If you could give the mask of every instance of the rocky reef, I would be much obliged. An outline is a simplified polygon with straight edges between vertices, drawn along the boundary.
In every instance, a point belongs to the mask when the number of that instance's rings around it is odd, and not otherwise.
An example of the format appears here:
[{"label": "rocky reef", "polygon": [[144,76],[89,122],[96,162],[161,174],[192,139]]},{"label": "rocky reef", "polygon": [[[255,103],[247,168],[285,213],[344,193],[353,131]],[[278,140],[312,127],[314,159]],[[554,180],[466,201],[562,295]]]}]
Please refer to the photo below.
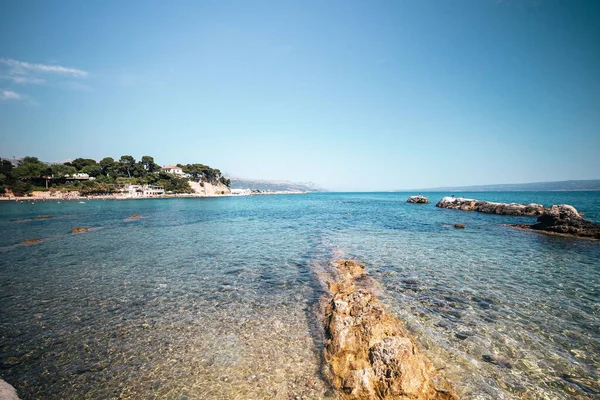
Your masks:
[{"label": "rocky reef", "polygon": [[123,220],[127,222],[137,220],[143,218],[140,214],[136,213],[131,216]]},{"label": "rocky reef", "polygon": [[436,207],[448,209],[453,209],[467,211],[476,211],[485,213],[505,215],[529,216],[540,215],[548,209],[543,206],[538,204],[524,204],[491,202],[472,199],[448,197],[443,197],[436,205]]},{"label": "rocky reef", "polygon": [[90,229],[86,227],[76,227],[72,229],[71,233],[76,234],[86,232]]},{"label": "rocky reef", "polygon": [[428,198],[421,195],[416,195],[418,196],[410,196],[407,201],[409,203],[425,204],[429,203],[429,199]]},{"label": "rocky reef", "polygon": [[429,364],[399,319],[388,313],[369,290],[357,287],[366,274],[364,266],[352,260],[340,260],[333,263],[337,272],[334,281],[328,282],[330,297],[325,304],[324,316],[325,344],[324,349],[325,373],[334,388],[338,390],[342,399],[367,399],[435,400],[458,399],[449,385]]},{"label": "rocky reef", "polygon": [[41,239],[35,238],[31,238],[23,241],[22,244],[33,244],[41,242]]},{"label": "rocky reef", "polygon": [[600,239],[600,224],[589,221],[582,218],[575,208],[569,205],[554,205],[545,211],[542,215],[537,218],[537,223],[532,225],[522,224],[510,225],[510,226],[523,229],[530,229],[547,233],[552,233],[592,239]]}]

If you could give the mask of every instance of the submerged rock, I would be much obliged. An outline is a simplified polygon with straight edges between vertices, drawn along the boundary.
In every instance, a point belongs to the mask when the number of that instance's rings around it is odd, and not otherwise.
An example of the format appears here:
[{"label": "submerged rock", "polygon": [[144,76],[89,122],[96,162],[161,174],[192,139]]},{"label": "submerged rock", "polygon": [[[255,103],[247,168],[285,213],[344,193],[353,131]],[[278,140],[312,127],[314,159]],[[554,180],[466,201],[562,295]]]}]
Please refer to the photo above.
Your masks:
[{"label": "submerged rock", "polygon": [[428,198],[421,195],[416,195],[418,196],[410,196],[407,201],[408,203],[412,203],[425,204],[429,203],[429,199]]},{"label": "submerged rock", "polygon": [[454,224],[454,228],[460,229],[464,229],[467,227],[463,224]]},{"label": "submerged rock", "polygon": [[355,285],[366,273],[363,265],[354,261],[340,260],[335,263],[339,279],[328,284],[331,296],[325,307],[325,339],[324,357],[327,364],[325,371],[333,387],[339,390],[342,399],[458,399],[450,389],[450,385],[437,375],[421,353],[399,319],[389,314],[370,291],[363,288],[357,289]]},{"label": "submerged rock", "polygon": [[0,380],[0,399],[3,400],[19,400],[19,398],[16,391],[12,385],[1,379]]},{"label": "submerged rock", "polygon": [[36,243],[41,242],[41,239],[35,238],[31,238],[23,241],[22,244],[32,244]]},{"label": "submerged rock", "polygon": [[509,226],[525,229],[530,229],[549,233],[553,233],[578,237],[596,239],[600,239],[600,224],[589,221],[582,218],[575,208],[569,205],[555,205],[548,209],[537,219],[537,223],[532,225],[522,224],[511,225]]},{"label": "submerged rock", "polygon": [[509,204],[505,203],[491,202],[472,199],[448,197],[443,197],[436,205],[436,207],[450,209],[454,209],[466,211],[476,211],[485,213],[505,215],[540,215],[547,209],[543,206],[538,204],[519,204],[513,203]]},{"label": "submerged rock", "polygon": [[487,354],[483,355],[482,356],[482,360],[489,363],[496,365],[502,368],[512,369],[512,365],[507,361],[502,358],[494,356]]},{"label": "submerged rock", "polygon": [[129,217],[124,220],[126,221],[130,221],[140,219],[143,217],[141,215],[136,213]]},{"label": "submerged rock", "polygon": [[80,233],[86,232],[90,229],[86,227],[76,227],[72,229],[71,233],[75,234]]},{"label": "submerged rock", "polygon": [[53,217],[49,215],[48,215],[39,215],[34,218],[36,219],[49,219]]}]

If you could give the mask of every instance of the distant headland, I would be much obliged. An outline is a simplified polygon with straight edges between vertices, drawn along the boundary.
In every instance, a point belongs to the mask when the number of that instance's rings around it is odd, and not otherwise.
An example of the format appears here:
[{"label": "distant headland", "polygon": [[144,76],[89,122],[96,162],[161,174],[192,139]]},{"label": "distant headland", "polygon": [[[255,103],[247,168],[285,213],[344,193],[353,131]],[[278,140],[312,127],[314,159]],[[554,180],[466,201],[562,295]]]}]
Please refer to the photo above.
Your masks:
[{"label": "distant headland", "polygon": [[4,197],[19,197],[28,196],[47,199],[68,199],[84,197],[125,198],[142,198],[175,195],[198,195],[203,196],[231,194],[230,180],[224,177],[219,169],[212,168],[203,164],[178,164],[162,166],[155,163],[153,157],[145,155],[139,161],[130,155],[124,155],[117,159],[106,157],[99,161],[85,158],[77,158],[67,162],[49,163],[40,161],[37,157],[25,157],[18,160],[14,159],[0,158],[0,194]]},{"label": "distant headland", "polygon": [[394,190],[401,192],[409,191],[430,192],[463,192],[496,191],[593,191],[600,190],[600,178],[593,180],[575,180],[527,183],[509,184],[476,185],[468,186],[453,186],[445,187],[425,188],[409,190]]},{"label": "distant headland", "polygon": [[297,183],[286,181],[253,180],[240,178],[227,178],[219,170],[200,163],[188,164],[176,164],[161,166],[155,163],[153,157],[145,155],[139,161],[130,155],[124,155],[117,159],[106,157],[99,161],[86,158],[79,158],[57,162],[44,162],[35,157],[30,156],[17,159],[0,158],[0,200],[18,199],[63,200],[86,199],[124,199],[178,197],[208,197],[238,195],[277,194],[296,194],[319,190],[313,183]]}]

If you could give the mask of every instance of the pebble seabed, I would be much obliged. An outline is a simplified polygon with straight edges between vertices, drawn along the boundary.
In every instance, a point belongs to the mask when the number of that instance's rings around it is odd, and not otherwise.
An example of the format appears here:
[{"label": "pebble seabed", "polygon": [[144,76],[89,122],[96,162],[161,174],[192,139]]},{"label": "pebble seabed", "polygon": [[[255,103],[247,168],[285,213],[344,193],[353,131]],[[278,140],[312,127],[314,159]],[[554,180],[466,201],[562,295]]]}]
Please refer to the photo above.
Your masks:
[{"label": "pebble seabed", "polygon": [[[15,387],[22,399],[296,399],[338,399],[322,374],[323,331],[319,311],[328,265],[333,259],[352,258],[364,263],[377,286],[372,290],[381,302],[404,322],[431,363],[453,384],[458,397],[466,399],[592,399],[600,397],[598,249],[597,242],[551,237],[502,226],[505,217],[436,209],[433,205],[416,207],[383,195],[311,195],[301,196],[224,199],[52,204],[5,204],[11,207],[32,207],[0,217],[0,228],[13,234],[0,239],[0,377]],[[70,229],[81,225],[91,230],[75,235]],[[41,238],[38,243],[19,244],[31,237]],[[451,225],[464,222],[468,229],[456,230]],[[136,212],[145,218],[124,221]],[[528,219],[514,218],[507,222],[526,223]],[[35,219],[40,214],[54,217]]]}]

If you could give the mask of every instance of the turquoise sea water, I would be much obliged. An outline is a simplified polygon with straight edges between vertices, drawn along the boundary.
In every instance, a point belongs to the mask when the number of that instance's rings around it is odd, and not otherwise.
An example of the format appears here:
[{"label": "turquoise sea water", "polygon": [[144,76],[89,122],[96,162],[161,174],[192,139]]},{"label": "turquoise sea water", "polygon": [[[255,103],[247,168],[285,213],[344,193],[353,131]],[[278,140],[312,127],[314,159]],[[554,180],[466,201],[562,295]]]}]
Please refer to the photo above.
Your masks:
[{"label": "turquoise sea water", "polygon": [[[208,199],[175,199],[119,201],[0,203],[0,376],[17,388],[22,399],[136,398],[178,399],[335,398],[320,374],[322,341],[316,310],[321,292],[317,270],[335,257],[344,256],[362,261],[380,285],[380,300],[404,320],[436,367],[442,369],[464,399],[543,399],[598,398],[600,390],[600,242],[551,236],[509,228],[502,224],[533,222],[535,217],[500,216],[435,208],[435,204],[445,193],[428,193],[433,205],[406,204],[407,193],[320,194],[267,196]],[[495,201],[550,204],[572,204],[589,219],[600,223],[600,192],[464,193],[460,196]],[[73,236],[71,229],[80,225],[94,229]],[[45,239],[33,245],[19,244],[27,238]],[[144,216],[140,220],[126,221],[134,212]],[[465,230],[453,229],[453,223],[465,223]],[[39,215],[52,215],[52,219],[34,219]]]}]

